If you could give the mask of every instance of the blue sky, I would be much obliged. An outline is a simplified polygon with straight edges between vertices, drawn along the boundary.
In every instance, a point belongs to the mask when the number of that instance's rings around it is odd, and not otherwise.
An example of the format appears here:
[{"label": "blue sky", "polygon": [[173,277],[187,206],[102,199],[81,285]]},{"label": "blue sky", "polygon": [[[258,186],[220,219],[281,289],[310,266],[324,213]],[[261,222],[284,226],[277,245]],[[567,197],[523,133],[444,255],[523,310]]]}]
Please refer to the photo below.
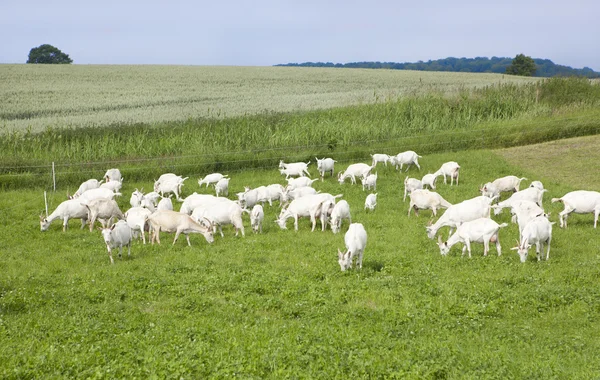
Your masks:
[{"label": "blue sky", "polygon": [[600,72],[600,0],[545,1],[519,0],[495,1],[476,0],[382,1],[325,1],[279,1],[269,0],[208,2],[204,1],[126,1],[55,1],[1,0],[0,5],[0,63],[24,63],[31,48],[48,43],[69,54],[76,64],[171,64],[194,65],[271,65],[280,63],[314,61],[346,62],[361,61],[389,61],[400,62],[436,59],[448,57],[504,56],[513,57],[519,52],[537,58],[547,58],[557,63],[579,68],[586,66]]}]

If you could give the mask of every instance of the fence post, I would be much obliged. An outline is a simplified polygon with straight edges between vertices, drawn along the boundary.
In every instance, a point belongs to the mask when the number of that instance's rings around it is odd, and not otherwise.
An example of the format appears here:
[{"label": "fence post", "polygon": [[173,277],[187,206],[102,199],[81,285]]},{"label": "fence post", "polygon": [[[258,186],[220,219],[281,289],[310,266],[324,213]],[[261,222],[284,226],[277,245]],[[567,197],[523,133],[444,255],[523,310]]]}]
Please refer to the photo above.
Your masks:
[{"label": "fence post", "polygon": [[55,164],[56,163],[52,162],[52,169],[53,185],[53,189],[54,193],[56,191],[56,187],[55,172]]},{"label": "fence post", "polygon": [[46,217],[48,217],[48,206],[47,197],[47,193],[48,192],[44,191],[45,208],[46,213]]}]

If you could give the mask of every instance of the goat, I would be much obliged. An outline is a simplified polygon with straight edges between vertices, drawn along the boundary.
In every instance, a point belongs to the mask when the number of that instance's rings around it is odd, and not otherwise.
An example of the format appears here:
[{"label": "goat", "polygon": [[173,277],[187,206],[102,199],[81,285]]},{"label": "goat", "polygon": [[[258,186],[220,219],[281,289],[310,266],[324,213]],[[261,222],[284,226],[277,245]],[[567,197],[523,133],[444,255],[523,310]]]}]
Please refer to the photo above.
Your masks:
[{"label": "goat", "polygon": [[119,169],[114,168],[107,170],[107,171],[104,176],[105,183],[106,182],[115,181],[122,182],[123,179],[119,170]]},{"label": "goat", "polygon": [[110,199],[99,198],[88,202],[81,202],[88,210],[90,222],[90,233],[93,229],[94,223],[98,218],[105,229],[110,223],[113,218],[124,219],[124,216],[119,208],[118,204],[114,200]]},{"label": "goat", "polygon": [[348,202],[344,200],[340,200],[340,201],[336,203],[331,212],[331,221],[330,221],[332,232],[335,234],[341,230],[341,226],[343,219],[348,219],[349,223],[352,224],[352,221]]},{"label": "goat", "polygon": [[173,193],[175,196],[177,201],[182,201],[181,197],[180,197],[184,181],[189,178],[187,177],[183,178],[168,179],[160,182],[155,190],[157,192],[162,196],[168,193]]},{"label": "goat", "polygon": [[286,201],[297,199],[307,195],[311,195],[318,194],[317,190],[311,187],[301,187],[303,188],[298,188],[293,190],[285,191],[282,198],[284,202],[288,202]]},{"label": "goat", "polygon": [[346,271],[347,269],[351,268],[354,257],[357,257],[357,264],[358,268],[362,268],[363,255],[367,242],[367,235],[366,231],[361,223],[351,223],[344,237],[345,246],[347,247],[345,253],[338,249],[338,262],[342,271]]},{"label": "goat", "polygon": [[412,151],[406,151],[401,153],[400,153],[394,157],[394,155],[391,159],[391,163],[398,169],[399,168],[402,172],[403,165],[407,165],[407,172],[412,164],[416,165],[420,171],[420,166],[418,162],[418,158],[422,158],[422,156],[419,156],[416,152]]},{"label": "goat", "polygon": [[107,182],[100,185],[99,187],[102,188],[110,189],[112,191],[116,193],[119,192],[122,186],[122,182],[121,181],[113,180],[114,181]]},{"label": "goat", "polygon": [[435,190],[436,188],[435,183],[437,179],[437,176],[434,174],[427,173],[429,174],[424,175],[421,181],[422,183],[423,188],[425,188],[425,186],[429,186],[431,189]]},{"label": "goat", "polygon": [[338,173],[338,183],[343,184],[346,178],[350,178],[352,184],[356,184],[356,177],[362,178],[363,177],[368,176],[370,172],[374,167],[363,163],[355,163],[357,164],[352,164],[348,166],[346,170]]},{"label": "goat", "polygon": [[77,199],[80,196],[86,191],[91,189],[95,189],[101,186],[102,181],[99,181],[95,179],[89,179],[81,184],[78,189],[72,196],[73,199]]},{"label": "goat", "polygon": [[145,231],[148,217],[152,214],[152,211],[146,208],[137,206],[139,207],[133,207],[126,211],[124,215],[126,221],[128,225],[131,229],[137,238],[137,231],[141,232],[143,244],[146,244]]},{"label": "goat", "polygon": [[79,200],[66,200],[61,203],[50,215],[44,218],[43,215],[40,215],[40,227],[41,231],[46,231],[54,220],[59,219],[63,219],[63,232],[65,232],[68,227],[68,219],[81,219],[81,229],[83,229],[88,218],[87,208],[81,204]]},{"label": "goat", "polygon": [[500,196],[500,192],[518,192],[522,180],[527,180],[527,178],[520,178],[516,176],[510,175],[511,176],[506,176],[487,183],[479,189],[482,194],[491,198],[496,196]]},{"label": "goat", "polygon": [[336,203],[334,200],[326,200],[321,204],[321,208],[319,214],[321,215],[316,215],[320,217],[322,231],[325,231],[327,225],[332,213],[332,211]]},{"label": "goat", "polygon": [[518,202],[516,201],[526,200],[534,202],[539,206],[542,207],[542,201],[543,195],[547,190],[540,190],[534,187],[530,187],[523,190],[514,193],[507,199],[501,202],[496,205],[492,206],[495,215],[499,215],[505,207],[506,208],[511,207],[513,203]]},{"label": "goat", "polygon": [[561,228],[567,228],[567,219],[570,213],[584,214],[589,213],[594,213],[594,228],[596,228],[600,212],[600,193],[595,191],[578,190],[570,192],[560,198],[553,198],[551,203],[560,202],[564,204],[564,210],[559,213],[560,225]]},{"label": "goat", "polygon": [[220,173],[214,173],[207,175],[203,178],[198,180],[198,183],[201,188],[203,184],[206,184],[207,189],[210,184],[215,184],[222,179],[228,177],[228,175],[224,175]]},{"label": "goat", "polygon": [[281,175],[285,175],[287,181],[290,177],[300,177],[305,176],[305,174],[304,169],[296,167],[291,167],[289,168],[279,169]]},{"label": "goat", "polygon": [[483,196],[479,196],[450,206],[442,216],[433,224],[426,227],[427,234],[430,239],[433,239],[440,228],[446,226],[450,227],[450,235],[452,234],[453,230],[465,222],[490,216],[490,205],[493,199]]},{"label": "goat", "polygon": [[323,181],[324,176],[326,172],[330,172],[330,173],[333,178],[334,172],[334,165],[336,161],[331,158],[325,158],[321,159],[321,160],[315,157],[316,159],[317,165],[317,169],[320,174],[321,180]]},{"label": "goat", "polygon": [[134,192],[132,194],[130,198],[130,203],[131,207],[137,207],[141,206],[142,200],[144,196],[143,192],[138,190],[137,187]]},{"label": "goat", "polygon": [[375,208],[377,203],[377,193],[372,193],[366,196],[365,203],[364,209],[374,211]]},{"label": "goat", "polygon": [[444,180],[444,184],[447,184],[447,176],[449,176],[451,181],[451,187],[455,178],[457,186],[459,179],[459,174],[460,166],[455,162],[451,161],[443,164],[442,165],[439,170],[434,173],[435,177],[443,176]]},{"label": "goat", "polygon": [[186,197],[180,208],[180,212],[185,214],[190,215],[196,207],[204,207],[214,203],[225,201],[231,201],[226,198],[218,197],[208,194],[200,194],[194,193]]},{"label": "goat", "polygon": [[172,210],[174,209],[173,206],[171,199],[167,197],[163,197],[159,202],[156,208],[156,210]]},{"label": "goat", "polygon": [[128,246],[128,256],[130,256],[130,250],[132,238],[132,230],[124,220],[120,220],[110,228],[101,228],[102,236],[107,248],[110,259],[111,264],[115,264],[112,255],[112,249],[119,247],[119,257],[122,257],[122,250],[124,246]]},{"label": "goat", "polygon": [[289,218],[294,218],[294,223],[295,231],[298,231],[298,217],[310,217],[312,224],[312,231],[314,231],[316,224],[316,218],[320,214],[322,203],[327,200],[331,200],[335,202],[335,199],[340,198],[342,195],[333,196],[328,193],[309,195],[293,200],[285,210],[283,208],[276,222],[281,229],[287,229],[286,224],[286,220]]},{"label": "goat", "polygon": [[278,184],[272,184],[265,187],[265,188],[262,192],[262,198],[258,201],[263,202],[267,201],[271,207],[273,201],[279,200],[280,204],[285,201],[285,196],[286,190],[282,185]]},{"label": "goat", "polygon": [[167,174],[163,174],[154,182],[154,186],[153,188],[155,192],[159,192],[159,187],[162,182],[171,181],[183,180],[183,177],[175,174],[173,173],[165,173]]},{"label": "goat", "polygon": [[279,167],[279,169],[288,170],[292,172],[297,172],[302,173],[298,175],[303,177],[305,173],[307,177],[311,175],[308,171],[308,166],[310,162],[305,163],[303,162],[287,163],[287,164],[282,160],[280,160]]},{"label": "goat", "polygon": [[431,209],[434,216],[437,216],[437,209],[451,207],[452,205],[443,198],[440,194],[424,189],[416,189],[411,192],[410,197],[410,204],[408,210],[408,215],[409,217],[413,208],[415,213],[418,217],[418,209]]},{"label": "goat", "polygon": [[234,226],[235,230],[235,237],[241,231],[242,236],[245,236],[245,233],[242,218],[242,213],[243,211],[239,203],[229,200],[223,200],[223,201],[205,206],[195,208],[190,217],[198,222],[204,219],[208,220],[213,226],[213,233],[216,233],[216,229],[218,226],[221,237],[224,237],[221,226],[230,224]]},{"label": "goat", "polygon": [[262,226],[264,218],[264,213],[263,208],[262,206],[257,204],[253,208],[250,214],[250,216],[251,226],[254,233],[258,233],[258,232],[262,233]]},{"label": "goat", "polygon": [[116,196],[121,196],[122,194],[117,192],[117,193],[109,189],[105,188],[98,188],[92,189],[86,191],[77,198],[80,202],[86,203],[91,201],[95,199],[112,199]]},{"label": "goat", "polygon": [[372,165],[370,166],[375,167],[379,162],[383,162],[387,167],[387,163],[390,159],[390,156],[386,154],[371,154],[372,160]]},{"label": "goat", "polygon": [[371,174],[361,179],[363,190],[364,192],[365,188],[369,190],[374,189],[372,190],[376,191],[376,184],[378,176],[377,171],[375,174]]},{"label": "goat", "polygon": [[247,208],[252,208],[256,204],[260,202],[264,203],[268,197],[267,190],[266,186],[259,186],[259,187],[252,189],[250,187],[246,187],[244,192],[237,193],[238,199],[241,205]]},{"label": "goat", "polygon": [[288,183],[286,189],[291,190],[303,187],[312,187],[312,184],[318,179],[311,179],[308,177],[299,177],[297,178],[293,178],[287,179]]},{"label": "goat", "polygon": [[218,197],[221,195],[228,196],[228,189],[230,178],[222,178],[215,184],[215,188],[216,196]]},{"label": "goat", "polygon": [[538,261],[543,258],[542,253],[544,243],[547,244],[546,259],[547,261],[549,259],[549,255],[552,236],[552,224],[543,214],[530,221],[524,228],[520,237],[520,242],[518,242],[518,246],[510,249],[513,250],[517,250],[522,263],[526,262],[529,248],[534,244],[536,245],[536,252]]},{"label": "goat", "polygon": [[410,178],[407,176],[404,181],[404,194],[403,201],[407,200],[406,199],[407,194],[411,194],[414,190],[422,189],[423,187],[423,183],[419,180],[414,178]]},{"label": "goat", "polygon": [[462,223],[458,226],[457,230],[446,242],[442,242],[442,237],[438,235],[438,246],[442,255],[447,255],[451,247],[457,243],[463,243],[462,256],[467,249],[469,257],[471,259],[471,242],[484,243],[484,256],[487,256],[489,249],[489,243],[492,242],[496,244],[496,249],[499,257],[501,254],[501,247],[498,234],[500,229],[509,225],[506,223],[499,224],[488,218],[479,218],[474,220]]},{"label": "goat", "polygon": [[197,222],[188,215],[183,213],[169,210],[163,210],[152,213],[147,219],[151,227],[151,242],[153,245],[155,240],[160,245],[160,231],[171,232],[175,232],[174,245],[182,232],[185,236],[189,247],[191,245],[189,238],[189,233],[199,233],[203,235],[208,243],[212,243],[214,239],[210,221],[209,223],[206,219],[202,219],[202,223]]},{"label": "goat", "polygon": [[540,190],[544,190],[544,187],[541,181],[532,181],[529,187],[533,187],[538,189]]},{"label": "goat", "polygon": [[526,224],[538,216],[545,214],[543,209],[534,202],[527,200],[519,200],[521,201],[516,201],[511,204],[511,214],[513,214],[513,222],[517,222],[519,229],[519,233],[521,234]]}]

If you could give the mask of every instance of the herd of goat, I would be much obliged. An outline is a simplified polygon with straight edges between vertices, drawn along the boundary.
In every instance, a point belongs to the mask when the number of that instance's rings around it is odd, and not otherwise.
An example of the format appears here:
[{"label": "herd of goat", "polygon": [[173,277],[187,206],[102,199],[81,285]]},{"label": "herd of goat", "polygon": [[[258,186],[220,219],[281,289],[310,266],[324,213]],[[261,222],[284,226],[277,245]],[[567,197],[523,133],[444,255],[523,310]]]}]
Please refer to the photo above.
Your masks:
[{"label": "herd of goat", "polygon": [[[172,173],[162,174],[154,184],[154,191],[145,194],[137,189],[130,196],[130,209],[123,214],[113,197],[120,196],[123,179],[118,169],[109,169],[102,180],[91,179],[82,183],[76,192],[58,206],[50,215],[40,216],[41,231],[45,231],[55,219],[63,220],[63,231],[67,229],[69,219],[81,219],[81,229],[88,223],[91,232],[97,219],[102,225],[102,234],[112,264],[112,249],[119,248],[119,257],[124,246],[130,251],[131,242],[139,233],[144,244],[146,240],[145,230],[149,232],[150,243],[160,243],[160,232],[175,232],[174,243],[183,232],[190,246],[189,233],[200,233],[211,244],[217,231],[223,236],[222,225],[234,225],[236,237],[240,232],[244,236],[243,213],[249,214],[252,231],[261,234],[264,217],[263,204],[278,201],[282,208],[276,223],[284,230],[288,219],[294,219],[294,228],[298,231],[298,218],[310,217],[313,232],[318,220],[324,232],[329,224],[333,233],[339,233],[344,219],[348,220],[349,226],[344,238],[346,251],[338,250],[338,261],[343,272],[352,267],[355,257],[357,267],[362,269],[362,259],[367,240],[366,230],[361,223],[352,223],[349,203],[339,196],[317,191],[311,186],[316,179],[309,179],[308,162],[286,163],[280,161],[279,171],[287,179],[288,185],[273,184],[239,192],[235,201],[229,199],[229,177],[218,173],[209,174],[198,181],[200,187],[214,185],[216,195],[194,193],[182,200],[181,191],[186,178]],[[439,208],[447,209],[440,218],[426,227],[427,237],[434,239],[439,229],[446,226],[450,228],[449,238],[445,241],[438,234],[438,245],[442,255],[447,255],[451,247],[457,243],[463,243],[462,253],[471,256],[471,243],[484,243],[484,255],[488,254],[490,242],[496,244],[497,255],[501,254],[499,232],[507,223],[498,224],[490,218],[492,209],[497,216],[505,208],[510,208],[513,222],[518,224],[520,235],[517,246],[511,249],[518,251],[521,262],[525,262],[530,248],[535,244],[538,261],[543,257],[544,244],[546,248],[545,260],[549,258],[553,224],[542,207],[543,194],[547,191],[541,182],[534,180],[528,188],[520,190],[520,184],[525,178],[506,176],[485,184],[479,189],[482,195],[456,204],[449,203],[435,191],[437,178],[442,177],[446,185],[448,177],[451,186],[459,183],[460,166],[455,162],[446,162],[434,173],[426,174],[421,180],[407,176],[404,181],[404,199],[410,198],[408,212],[430,209],[435,217]],[[420,171],[419,156],[411,150],[394,156],[373,153],[371,164],[360,163],[352,164],[338,174],[337,179],[341,185],[349,178],[353,185],[360,179],[364,190],[377,190],[377,173],[371,173],[378,163],[390,164],[401,171],[406,164],[406,172],[414,164]],[[559,215],[560,227],[567,228],[567,219],[570,213],[594,213],[594,229],[600,213],[600,192],[579,190],[551,200],[564,203],[564,209]],[[333,178],[335,161],[329,158],[317,159],[316,164],[322,181],[328,172]],[[369,193],[365,200],[365,210],[374,210],[377,203],[377,193]],[[171,195],[182,204],[179,211],[174,211]],[[512,192],[508,199],[498,202],[502,192]],[[111,224],[112,219],[118,219],[117,223]]]}]

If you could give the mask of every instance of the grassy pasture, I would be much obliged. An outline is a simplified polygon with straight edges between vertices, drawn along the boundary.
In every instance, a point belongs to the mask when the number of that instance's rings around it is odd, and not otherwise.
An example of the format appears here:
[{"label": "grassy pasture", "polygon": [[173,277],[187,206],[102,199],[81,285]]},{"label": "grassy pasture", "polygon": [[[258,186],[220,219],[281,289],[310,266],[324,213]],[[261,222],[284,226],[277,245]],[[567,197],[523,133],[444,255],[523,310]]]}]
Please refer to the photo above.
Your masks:
[{"label": "grassy pasture", "polygon": [[[44,206],[40,190],[7,191],[0,199],[0,253],[0,337],[0,374],[3,378],[60,377],[121,378],[222,378],[228,376],[259,378],[593,378],[599,374],[600,292],[598,286],[600,239],[589,215],[573,215],[567,230],[555,228],[550,261],[520,263],[516,254],[510,251],[519,230],[513,224],[500,232],[504,255],[483,257],[481,245],[474,245],[474,258],[460,257],[460,249],[454,246],[448,257],[441,257],[435,243],[424,232],[430,213],[422,210],[420,217],[406,217],[408,202],[401,202],[403,174],[379,166],[378,205],[374,213],[363,212],[364,193],[359,186],[341,185],[329,178],[314,187],[333,194],[342,193],[351,206],[353,221],[363,223],[369,236],[363,269],[340,273],[335,250],[343,247],[343,234],[309,230],[309,221],[301,220],[299,232],[281,230],[273,223],[279,207],[268,207],[264,235],[252,235],[246,219],[246,238],[235,238],[230,228],[210,246],[199,235],[193,235],[191,249],[181,240],[173,247],[164,233],[162,246],[134,244],[131,258],[116,259],[111,267],[99,233],[78,230],[79,221],[73,221],[64,235],[56,221],[46,233],[40,233],[36,217]],[[550,192],[545,194],[545,207],[555,221],[561,207],[548,201],[575,188],[559,174],[570,166],[560,166],[551,172],[533,164],[521,167],[502,158],[505,152],[475,150],[428,155],[421,159],[422,172],[411,169],[409,174],[419,177],[438,168],[444,161],[455,160],[461,164],[461,183],[457,188],[440,183],[437,190],[452,203],[477,195],[479,184],[503,175],[516,174],[543,181]],[[232,173],[231,192],[242,188],[283,181],[275,169]],[[582,167],[579,175],[593,183],[596,173],[594,166]],[[136,187],[151,187],[151,182],[126,183],[123,192],[128,195]],[[186,194],[199,190],[193,178],[185,187]],[[50,198],[54,207],[61,201],[62,193]],[[510,218],[506,210],[496,220],[508,222]],[[599,152],[590,150],[590,162],[596,162]],[[128,196],[118,201],[125,210]]]},{"label": "grassy pasture", "polygon": [[320,109],[371,103],[402,96],[424,94],[432,91],[453,96],[462,90],[496,84],[513,84],[532,83],[538,79],[491,74],[421,72],[385,70],[270,67],[157,66],[79,65],[0,65],[0,126],[7,131],[42,131],[49,127],[93,127],[115,125],[151,124],[202,118],[221,118],[271,112],[283,112]]}]

